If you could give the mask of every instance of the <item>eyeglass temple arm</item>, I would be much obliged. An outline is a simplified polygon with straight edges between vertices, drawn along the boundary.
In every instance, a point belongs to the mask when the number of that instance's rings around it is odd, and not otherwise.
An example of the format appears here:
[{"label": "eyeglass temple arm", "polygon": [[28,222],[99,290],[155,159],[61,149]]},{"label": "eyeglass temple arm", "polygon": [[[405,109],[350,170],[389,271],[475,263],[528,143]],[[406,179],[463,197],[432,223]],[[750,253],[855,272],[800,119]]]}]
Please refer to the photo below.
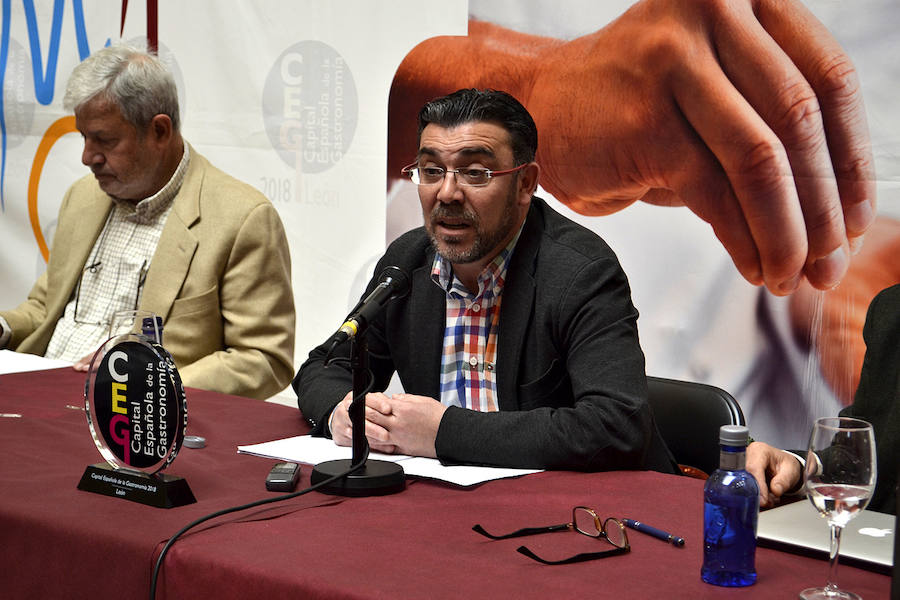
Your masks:
[{"label": "eyeglass temple arm", "polygon": [[555,561],[549,561],[540,557],[535,554],[525,546],[519,546],[516,551],[534,560],[547,565],[556,565],[569,564],[588,561],[626,553],[630,551],[629,547],[616,548],[606,551],[591,553],[582,553],[563,560]]},{"label": "eyeglass temple arm", "polygon": [[498,536],[489,533],[479,524],[474,525],[472,530],[490,539],[499,540],[538,534],[567,530],[572,528],[572,523],[563,524],[540,527],[526,528],[520,529],[508,534]]}]

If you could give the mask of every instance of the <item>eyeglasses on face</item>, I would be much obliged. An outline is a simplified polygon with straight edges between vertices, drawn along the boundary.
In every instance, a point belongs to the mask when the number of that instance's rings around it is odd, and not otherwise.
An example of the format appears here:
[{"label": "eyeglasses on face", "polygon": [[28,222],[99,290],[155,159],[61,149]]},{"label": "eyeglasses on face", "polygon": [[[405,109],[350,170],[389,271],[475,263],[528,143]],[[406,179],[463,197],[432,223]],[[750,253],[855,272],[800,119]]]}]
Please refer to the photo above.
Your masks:
[{"label": "eyeglasses on face", "polygon": [[582,562],[626,553],[630,551],[630,546],[624,524],[617,519],[610,517],[605,520],[601,520],[594,510],[582,506],[573,508],[572,522],[542,527],[524,528],[507,534],[495,535],[488,532],[479,524],[473,525],[473,530],[482,535],[494,540],[500,540],[512,538],[559,531],[574,530],[578,533],[595,538],[604,538],[616,548],[599,552],[579,554],[565,559],[552,561],[541,558],[524,546],[517,547],[517,552],[544,564],[552,565]]},{"label": "eyeglasses on face", "polygon": [[416,185],[433,185],[442,183],[447,173],[455,174],[456,182],[460,185],[474,187],[480,187],[487,186],[493,177],[503,176],[517,172],[525,168],[529,162],[507,170],[494,170],[472,167],[457,169],[447,169],[437,166],[420,167],[416,162],[403,168],[400,172],[410,177]]}]

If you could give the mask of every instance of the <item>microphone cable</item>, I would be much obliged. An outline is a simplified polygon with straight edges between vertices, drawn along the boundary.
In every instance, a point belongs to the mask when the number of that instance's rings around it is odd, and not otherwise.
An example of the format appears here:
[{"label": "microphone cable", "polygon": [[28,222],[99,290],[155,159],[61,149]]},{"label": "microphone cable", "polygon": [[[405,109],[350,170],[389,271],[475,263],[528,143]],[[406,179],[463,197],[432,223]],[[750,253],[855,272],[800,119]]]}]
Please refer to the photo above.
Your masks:
[{"label": "microphone cable", "polygon": [[[149,600],[155,600],[158,577],[166,555],[176,540],[189,530],[207,521],[217,517],[267,504],[288,500],[308,493],[317,490],[354,473],[365,465],[369,454],[369,446],[367,438],[365,444],[365,451],[360,461],[352,465],[346,470],[309,487],[302,490],[271,498],[267,498],[242,505],[219,510],[199,518],[187,525],[170,537],[162,549],[157,559],[152,572],[149,595]],[[368,370],[369,381],[365,389],[362,393],[363,398],[371,390],[374,384],[374,375]],[[349,358],[340,357],[332,360],[336,362],[341,363],[345,361],[349,364]]]},{"label": "microphone cable", "polygon": [[365,454],[359,462],[351,466],[345,471],[302,490],[271,498],[267,498],[242,505],[223,509],[199,518],[185,526],[171,537],[160,552],[152,572],[149,596],[150,600],[155,600],[158,576],[165,557],[176,540],[189,530],[207,521],[217,517],[255,507],[294,498],[319,489],[343,478],[355,472],[365,465],[369,454],[369,448],[367,440]]}]

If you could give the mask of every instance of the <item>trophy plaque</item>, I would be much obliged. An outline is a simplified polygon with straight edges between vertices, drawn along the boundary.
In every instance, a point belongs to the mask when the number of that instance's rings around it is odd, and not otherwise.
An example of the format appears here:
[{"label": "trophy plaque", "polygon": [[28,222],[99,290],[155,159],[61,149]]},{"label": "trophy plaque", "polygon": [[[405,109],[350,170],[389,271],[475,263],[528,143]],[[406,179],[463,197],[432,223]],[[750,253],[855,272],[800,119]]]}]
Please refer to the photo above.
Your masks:
[{"label": "trophy plaque", "polygon": [[91,435],[105,462],[88,466],[78,485],[78,489],[125,499],[162,508],[168,508],[196,502],[186,480],[163,472],[174,460],[183,442],[187,420],[186,398],[179,375],[171,357],[158,341],[161,337],[161,319],[155,316],[143,318],[142,332],[112,335],[93,356],[85,386],[85,410]]}]

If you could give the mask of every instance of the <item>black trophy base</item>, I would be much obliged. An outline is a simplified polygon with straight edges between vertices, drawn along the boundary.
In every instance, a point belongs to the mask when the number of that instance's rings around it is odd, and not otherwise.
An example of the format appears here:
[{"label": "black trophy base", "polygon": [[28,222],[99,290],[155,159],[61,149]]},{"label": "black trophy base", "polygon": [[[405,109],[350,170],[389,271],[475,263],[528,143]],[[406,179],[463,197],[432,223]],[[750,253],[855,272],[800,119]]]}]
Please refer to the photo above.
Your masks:
[{"label": "black trophy base", "polygon": [[87,467],[77,487],[82,490],[124,499],[143,504],[163,508],[171,508],[197,502],[185,478],[162,473],[151,475],[117,470],[105,463],[98,463]]},{"label": "black trophy base", "polygon": [[[388,461],[368,460],[365,465],[358,470],[319,489],[322,492],[337,495],[362,497],[366,496],[387,495],[405,490],[405,475],[401,465]],[[311,484],[316,484],[347,471],[353,464],[352,460],[346,459],[323,462],[315,466],[311,475]]]}]

